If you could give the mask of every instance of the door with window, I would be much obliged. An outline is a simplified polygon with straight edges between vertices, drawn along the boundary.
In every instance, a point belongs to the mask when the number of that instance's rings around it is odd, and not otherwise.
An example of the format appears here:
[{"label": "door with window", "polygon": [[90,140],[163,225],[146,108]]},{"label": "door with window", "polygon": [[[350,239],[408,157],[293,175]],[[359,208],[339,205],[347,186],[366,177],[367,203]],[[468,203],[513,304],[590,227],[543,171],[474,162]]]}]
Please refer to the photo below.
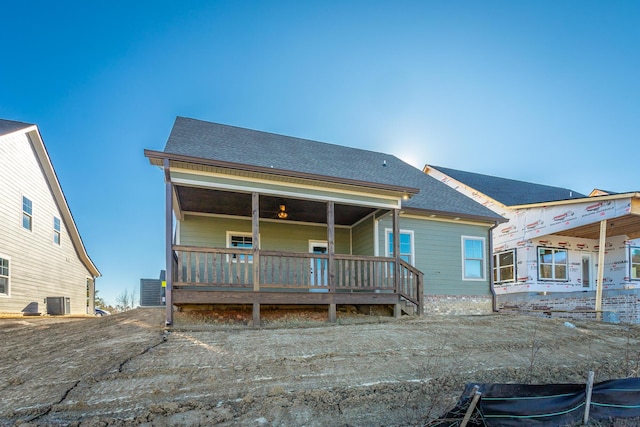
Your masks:
[{"label": "door with window", "polygon": [[[312,257],[310,261],[310,286],[328,286],[328,260],[325,258],[320,258]],[[328,250],[328,243],[325,241],[309,241],[309,252],[313,254],[326,254]]]},{"label": "door with window", "polygon": [[591,258],[591,254],[582,254],[581,261],[581,281],[583,288],[592,288],[592,275]]}]

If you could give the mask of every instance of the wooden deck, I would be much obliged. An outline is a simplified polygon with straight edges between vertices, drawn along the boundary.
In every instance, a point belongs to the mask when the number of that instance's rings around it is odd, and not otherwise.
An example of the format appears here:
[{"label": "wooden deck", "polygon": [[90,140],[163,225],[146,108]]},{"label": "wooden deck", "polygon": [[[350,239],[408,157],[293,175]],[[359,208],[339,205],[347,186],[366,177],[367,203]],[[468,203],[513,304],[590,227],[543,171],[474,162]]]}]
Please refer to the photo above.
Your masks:
[{"label": "wooden deck", "polygon": [[423,273],[401,260],[396,264],[396,258],[327,254],[298,253],[232,248],[205,248],[174,245],[174,268],[172,295],[173,305],[196,304],[255,304],[272,304],[276,305],[295,304],[329,305],[335,311],[335,304],[372,305],[393,305],[400,311],[402,304],[413,306],[413,311],[419,315],[423,313]]}]

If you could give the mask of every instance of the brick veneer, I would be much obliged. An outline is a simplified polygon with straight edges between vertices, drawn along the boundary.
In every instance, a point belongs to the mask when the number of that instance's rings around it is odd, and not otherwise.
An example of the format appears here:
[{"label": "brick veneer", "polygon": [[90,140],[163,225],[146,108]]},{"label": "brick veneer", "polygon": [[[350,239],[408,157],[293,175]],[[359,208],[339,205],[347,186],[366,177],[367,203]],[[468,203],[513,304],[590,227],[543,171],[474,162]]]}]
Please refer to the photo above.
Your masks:
[{"label": "brick veneer", "polygon": [[[539,294],[525,294],[503,295],[498,296],[497,304],[499,312],[512,313],[521,313],[546,317],[582,320],[596,320],[595,305],[595,292],[583,292],[581,293],[557,293],[545,295]],[[621,290],[603,291],[602,308],[604,321],[619,321],[625,323],[640,323],[640,290]]]}]

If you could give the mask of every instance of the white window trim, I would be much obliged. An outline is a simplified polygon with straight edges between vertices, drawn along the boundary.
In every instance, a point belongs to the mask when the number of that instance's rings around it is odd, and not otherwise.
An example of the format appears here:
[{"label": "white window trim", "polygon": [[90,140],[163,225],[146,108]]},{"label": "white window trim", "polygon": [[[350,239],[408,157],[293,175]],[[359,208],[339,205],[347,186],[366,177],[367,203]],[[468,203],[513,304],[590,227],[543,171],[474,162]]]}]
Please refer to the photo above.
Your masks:
[{"label": "white window trim", "polygon": [[[25,195],[23,194],[21,195],[20,204],[20,228],[29,232],[33,232],[34,221],[33,220],[33,200]],[[24,199],[30,200],[31,204],[31,212],[30,214],[25,212],[24,207]],[[25,228],[24,225],[24,216],[25,214],[29,216],[30,220],[30,228]]]},{"label": "white window trim", "polygon": [[309,253],[312,253],[312,247],[315,246],[321,246],[326,248],[327,250],[327,255],[328,253],[328,241],[326,240],[308,240]]},{"label": "white window trim", "polygon": [[516,270],[517,266],[517,251],[514,249],[510,249],[508,250],[504,250],[499,252],[495,252],[493,255],[495,258],[493,268],[497,270],[499,276],[500,274],[500,266],[497,265],[496,261],[499,260],[499,255],[510,252],[514,253],[513,254],[513,278],[506,280],[498,280],[494,283],[511,283],[516,282],[517,272]]},{"label": "white window trim", "polygon": [[640,246],[631,246],[629,252],[629,276],[630,280],[635,281],[636,281],[640,280],[640,275],[639,273],[638,277],[633,277],[632,272],[633,264],[632,260],[633,262],[632,254],[634,249],[640,250]]},{"label": "white window trim", "polygon": [[[461,256],[462,278],[463,281],[485,281],[487,276],[487,258],[486,239],[483,237],[461,235]],[[472,278],[466,277],[465,272],[465,263],[466,259],[465,254],[465,240],[477,240],[482,241],[483,256],[482,261],[482,278]]]},{"label": "white window trim", "polygon": [[[232,236],[236,236],[251,237],[252,239],[252,245],[253,243],[253,233],[249,232],[226,231],[226,247],[228,248],[232,248],[231,243],[231,238]],[[233,262],[238,262],[237,258],[233,257],[231,257],[230,261]],[[248,263],[253,263],[253,260],[252,255],[248,255],[252,258],[249,258]],[[258,241],[258,245],[259,247],[259,243]]]},{"label": "white window trim", "polygon": [[379,245],[379,225],[380,220],[374,218],[374,256],[380,256]]},{"label": "white window trim", "polygon": [[8,276],[3,276],[8,278],[7,289],[7,293],[0,293],[0,298],[9,298],[11,295],[11,280],[12,264],[11,257],[5,255],[0,253],[0,258],[5,259],[9,261],[9,272]]},{"label": "white window trim", "polygon": [[[415,247],[414,230],[400,229],[400,234],[409,234],[411,237],[411,251],[410,255],[411,261],[410,265],[415,266]],[[389,242],[390,244],[389,238],[390,234],[394,231],[390,228],[385,228],[385,238],[384,242],[385,250],[385,257],[391,257],[389,249]]]},{"label": "white window trim", "polygon": [[[537,273],[539,281],[550,282],[569,282],[569,250],[565,248],[538,246],[536,250]],[[555,266],[559,265],[554,262],[550,265],[552,265],[553,278],[543,278],[541,274],[541,266],[542,264],[540,260],[540,249],[550,249],[557,252],[564,251],[566,255],[565,271],[566,277],[564,278],[555,278]],[[555,252],[554,253],[554,260],[555,258]],[[549,265],[547,262],[545,265]]]},{"label": "white window trim", "polygon": [[[53,231],[54,235],[53,242],[54,246],[59,247],[61,246],[62,240],[62,223],[61,218],[58,217],[54,215],[53,218]],[[56,230],[55,226],[55,222],[57,218],[59,225],[60,230]],[[56,244],[55,238],[56,234],[58,237],[58,241]]]}]

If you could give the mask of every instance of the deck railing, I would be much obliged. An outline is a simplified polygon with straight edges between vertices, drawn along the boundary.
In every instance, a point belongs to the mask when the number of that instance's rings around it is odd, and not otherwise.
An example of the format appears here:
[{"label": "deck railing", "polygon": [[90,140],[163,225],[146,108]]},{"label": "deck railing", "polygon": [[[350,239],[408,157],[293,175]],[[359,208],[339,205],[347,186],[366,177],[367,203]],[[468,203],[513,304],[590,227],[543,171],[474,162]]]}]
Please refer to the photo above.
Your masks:
[{"label": "deck railing", "polygon": [[[416,268],[401,260],[399,264],[398,282],[394,280],[395,258],[334,254],[334,289],[330,289],[329,272],[329,254],[297,253],[259,250],[258,257],[259,288],[275,288],[308,290],[312,292],[383,292],[396,293],[416,305],[421,305],[422,298],[423,274]],[[187,286],[254,290],[254,257],[252,249],[228,248],[206,248],[175,245],[174,286],[178,288]]]}]

